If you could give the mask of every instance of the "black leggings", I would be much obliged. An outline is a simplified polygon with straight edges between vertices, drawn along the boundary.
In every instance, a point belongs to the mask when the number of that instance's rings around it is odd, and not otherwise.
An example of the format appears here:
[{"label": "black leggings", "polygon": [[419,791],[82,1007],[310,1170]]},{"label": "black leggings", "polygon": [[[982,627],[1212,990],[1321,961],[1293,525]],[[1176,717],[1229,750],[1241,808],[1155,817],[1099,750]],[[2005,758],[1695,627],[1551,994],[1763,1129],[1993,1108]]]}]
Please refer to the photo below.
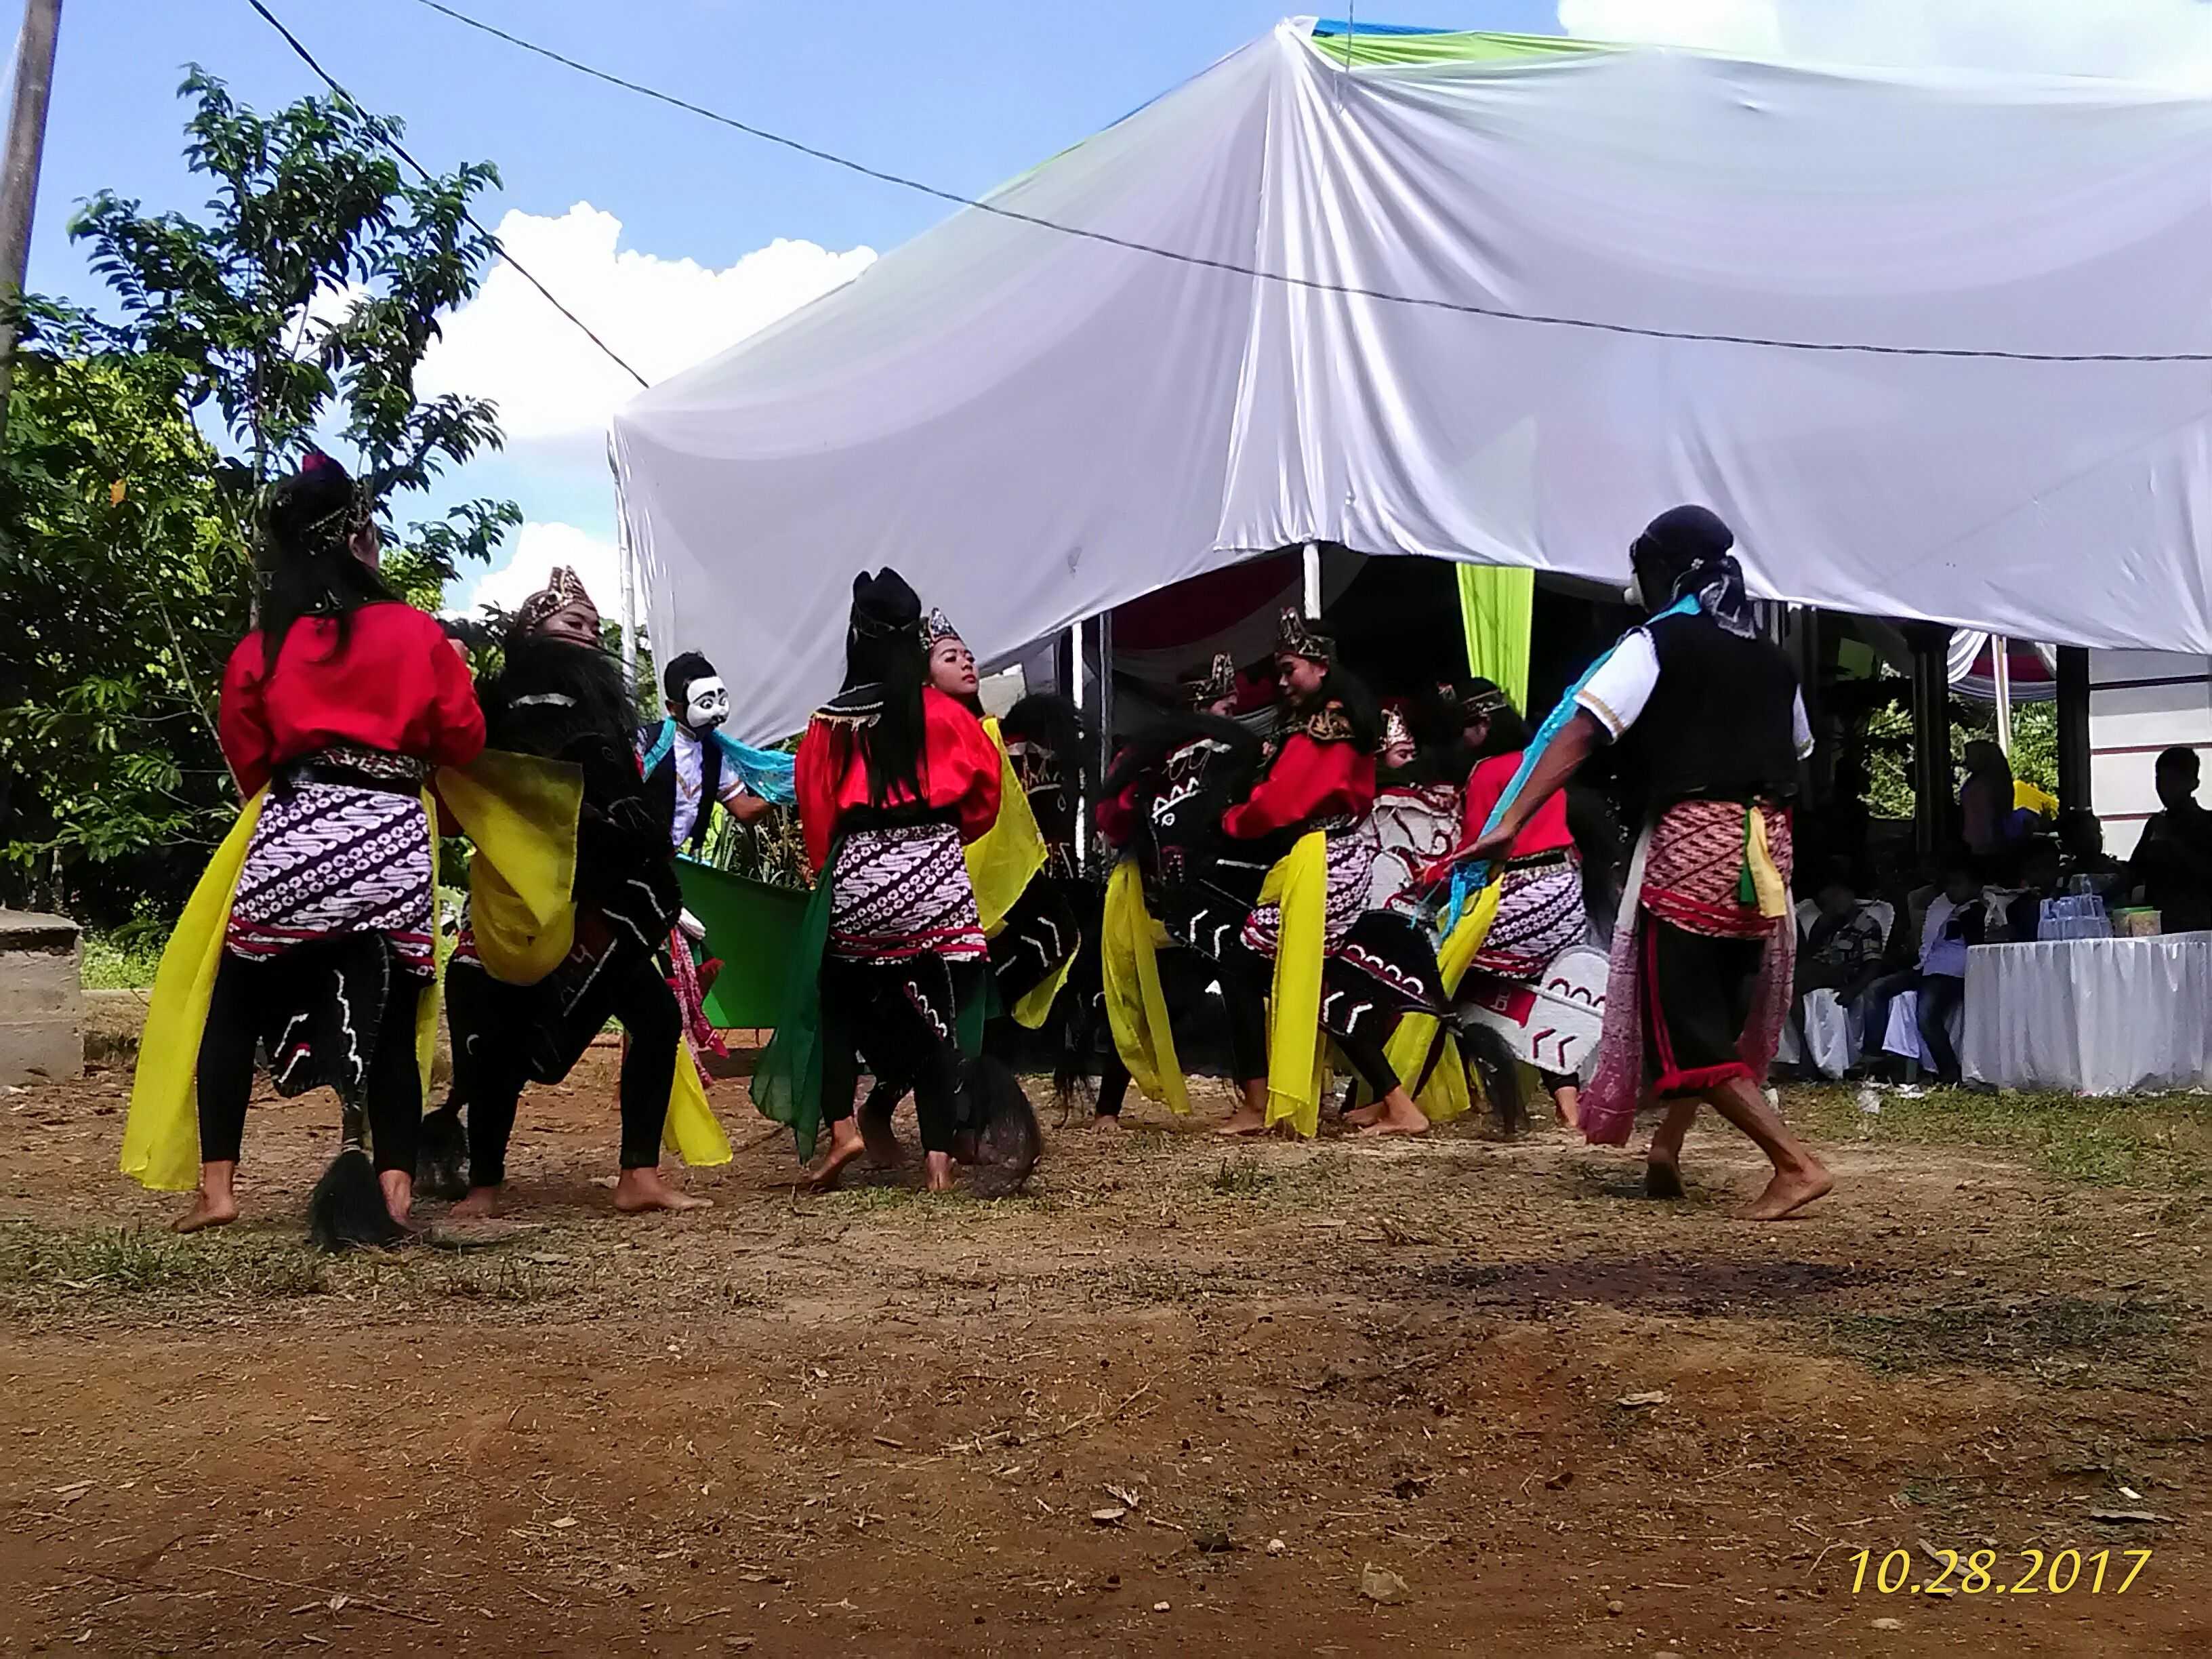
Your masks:
[{"label": "black leggings", "polygon": [[[284,957],[253,962],[225,952],[216,975],[198,1056],[196,1087],[202,1162],[238,1162],[267,1005],[275,994],[276,976],[289,972]],[[423,1097],[415,1046],[415,1021],[425,981],[396,971],[392,975],[362,1092],[376,1170],[415,1172]]]},{"label": "black leggings", "polygon": [[925,1152],[950,1153],[954,1148],[960,1055],[957,1040],[957,1016],[950,970],[941,957],[926,955],[904,963],[871,963],[825,957],[821,971],[823,1118],[833,1123],[852,1116],[863,1056],[893,1107],[909,1085],[915,1096],[918,1126]]},{"label": "black leggings", "polygon": [[[1219,959],[1220,981],[1227,1012],[1235,1081],[1241,1085],[1267,1078],[1267,1063],[1266,999],[1272,986],[1273,963],[1240,943],[1231,945]],[[1326,1032],[1376,1101],[1401,1085],[1378,1040]]]},{"label": "black leggings", "polygon": [[[629,1038],[620,1071],[621,1167],[624,1170],[657,1168],[682,1030],[681,1014],[673,994],[650,958],[633,955],[607,967],[609,1009]],[[520,1094],[527,1080],[527,1045],[521,1033],[494,1024],[492,1029],[471,1035],[471,1073],[466,1093],[471,1187],[497,1187],[506,1180],[506,1157]]]},{"label": "black leggings", "polygon": [[1948,1022],[1952,1012],[1965,1001],[1966,981],[1956,975],[1924,975],[1920,981],[1917,1011],[1918,1030],[1931,1056],[1939,1082],[1955,1084],[1961,1077],[1961,1066],[1949,1036]]}]

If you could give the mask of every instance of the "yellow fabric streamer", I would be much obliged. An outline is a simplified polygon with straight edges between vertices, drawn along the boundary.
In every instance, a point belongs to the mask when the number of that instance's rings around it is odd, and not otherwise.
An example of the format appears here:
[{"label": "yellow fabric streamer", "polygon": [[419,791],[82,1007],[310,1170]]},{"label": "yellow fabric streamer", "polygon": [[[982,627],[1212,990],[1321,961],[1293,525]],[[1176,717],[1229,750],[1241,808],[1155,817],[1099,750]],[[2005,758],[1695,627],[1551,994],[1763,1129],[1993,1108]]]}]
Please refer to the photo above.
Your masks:
[{"label": "yellow fabric streamer", "polygon": [[[237,884],[265,798],[265,791],[249,800],[206,868],[162,955],[143,1031],[119,1162],[122,1171],[154,1190],[188,1190],[198,1183],[197,1071],[199,1048]],[[476,864],[499,873],[513,901],[495,923],[495,951],[509,946],[509,963],[527,966],[574,933],[570,895],[580,774],[554,763],[488,751],[467,769],[441,769],[437,787],[477,846]],[[418,1066],[427,1096],[440,1012],[439,987],[418,1000],[416,1036]],[[433,829],[433,938],[437,936],[435,803],[427,791],[422,801]],[[537,978],[568,953],[565,941]]]},{"label": "yellow fabric streamer", "polygon": [[[1502,893],[1502,884],[1493,880],[1483,889],[1438,951],[1441,978],[1448,997],[1455,997],[1474,955],[1479,951],[1494,920]],[[1447,1042],[1415,1102],[1431,1122],[1448,1122],[1471,1109],[1475,1096],[1456,1042]],[[1384,1049],[1386,1057],[1402,1079],[1417,1079],[1436,1036],[1438,1021],[1430,1015],[1409,1013],[1402,1017]]]},{"label": "yellow fabric streamer", "polygon": [[575,833],[582,797],[582,774],[574,765],[488,750],[465,769],[442,769],[438,776],[439,794],[475,846],[470,862],[470,924],[478,955],[487,971],[503,982],[526,985],[543,980],[567,957],[574,943]]},{"label": "yellow fabric streamer", "polygon": [[1772,858],[1762,811],[1755,803],[1747,806],[1747,859],[1762,918],[1776,920],[1790,915],[1791,910],[1787,888]]},{"label": "yellow fabric streamer", "polygon": [[1006,751],[998,720],[987,717],[981,725],[1001,756],[1000,806],[994,825],[963,849],[983,933],[991,937],[1003,929],[1006,915],[1048,861],[1048,849]]},{"label": "yellow fabric streamer", "polygon": [[1317,830],[1303,834],[1289,853],[1268,872],[1259,902],[1279,905],[1280,918],[1269,1012],[1268,1127],[1287,1121],[1297,1134],[1310,1139],[1318,1129],[1321,1065],[1319,1028],[1328,878],[1325,836]]},{"label": "yellow fabric streamer", "polygon": [[1140,874],[1133,860],[1125,859],[1116,864],[1107,885],[1100,945],[1105,1005],[1116,1050],[1140,1091],[1163,1102],[1179,1115],[1188,1114],[1190,1105],[1158,970],[1154,925],[1145,903]]},{"label": "yellow fabric streamer", "polygon": [[143,1024],[120,1156],[120,1170],[155,1190],[181,1191],[197,1188],[200,1177],[196,1097],[198,1049],[236,885],[266,795],[263,791],[249,800],[207,866],[163,951]]},{"label": "yellow fabric streamer", "polygon": [[678,1054],[662,1143],[689,1167],[699,1168],[731,1163],[733,1152],[724,1130],[708,1103],[697,1066],[683,1036],[677,1037]]},{"label": "yellow fabric streamer", "polygon": [[1049,1015],[1054,1002],[1070,975],[1075,959],[1075,952],[1070,952],[1044,980],[1015,1001],[1011,1012],[1015,1022],[1026,1029],[1036,1030],[1042,1028]]}]

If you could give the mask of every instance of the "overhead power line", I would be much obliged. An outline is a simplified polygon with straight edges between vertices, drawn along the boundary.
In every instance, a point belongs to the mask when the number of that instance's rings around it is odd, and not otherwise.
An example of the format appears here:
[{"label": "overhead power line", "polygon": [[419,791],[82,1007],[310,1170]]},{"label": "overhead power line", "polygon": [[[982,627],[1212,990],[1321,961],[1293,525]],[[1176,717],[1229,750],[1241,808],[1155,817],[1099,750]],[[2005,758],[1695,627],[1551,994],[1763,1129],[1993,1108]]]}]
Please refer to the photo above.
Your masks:
[{"label": "overhead power line", "polygon": [[756,139],[879,182],[1008,221],[1154,258],[1310,291],[1522,324],[1645,338],[1818,353],[2055,363],[2212,363],[2212,350],[2151,353],[2055,351],[1895,344],[1859,341],[1825,341],[1670,329],[1581,317],[1527,312],[1437,296],[1421,296],[1294,275],[1152,244],[1095,228],[1066,223],[894,173],[754,124],[574,58],[435,0],[415,0],[417,3],[454,21],[584,76],[707,119]]},{"label": "overhead power line", "polygon": [[[320,64],[293,32],[260,0],[246,1],[283,38],[288,46],[331,91],[363,112],[379,139],[427,182],[434,182],[434,176],[399,141],[389,122],[370,112]],[[461,216],[500,256],[603,353],[644,388],[651,384],[512,254],[501,239],[464,207]]]}]

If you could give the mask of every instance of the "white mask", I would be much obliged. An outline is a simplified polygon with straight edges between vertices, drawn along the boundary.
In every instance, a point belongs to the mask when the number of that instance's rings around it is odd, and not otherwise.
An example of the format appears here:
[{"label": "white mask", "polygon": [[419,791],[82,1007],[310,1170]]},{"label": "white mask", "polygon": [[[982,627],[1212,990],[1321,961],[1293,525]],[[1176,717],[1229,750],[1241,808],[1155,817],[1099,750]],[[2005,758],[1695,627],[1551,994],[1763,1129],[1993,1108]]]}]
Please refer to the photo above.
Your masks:
[{"label": "white mask", "polygon": [[687,727],[695,732],[703,734],[716,729],[727,720],[731,709],[731,698],[724,683],[720,678],[707,678],[691,681],[688,686],[684,719]]},{"label": "white mask", "polygon": [[1632,575],[1631,582],[1624,588],[1624,598],[1629,605],[1639,610],[1646,609],[1639,578]]}]

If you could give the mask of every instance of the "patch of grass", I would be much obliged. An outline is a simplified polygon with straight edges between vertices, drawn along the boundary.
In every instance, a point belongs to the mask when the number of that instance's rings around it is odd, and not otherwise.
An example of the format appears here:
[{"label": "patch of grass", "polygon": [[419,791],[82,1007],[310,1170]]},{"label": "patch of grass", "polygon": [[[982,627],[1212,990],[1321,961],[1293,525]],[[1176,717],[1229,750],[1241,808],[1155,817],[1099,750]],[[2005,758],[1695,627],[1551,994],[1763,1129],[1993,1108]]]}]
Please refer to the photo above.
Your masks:
[{"label": "patch of grass", "polygon": [[520,1303],[540,1301],[556,1293],[544,1274],[530,1264],[510,1258],[480,1259],[464,1256],[448,1261],[430,1280],[430,1287],[441,1296],[459,1300]]},{"label": "patch of grass", "polygon": [[90,934],[83,938],[81,961],[81,982],[86,989],[142,989],[152,987],[165,941],[139,930],[124,934]]},{"label": "patch of grass", "polygon": [[325,1294],[332,1289],[330,1261],[301,1243],[262,1238],[184,1237],[138,1229],[52,1229],[18,1224],[0,1233],[0,1290],[141,1297],[181,1295],[205,1297],[293,1298]]},{"label": "patch of grass", "polygon": [[1824,1322],[1831,1346],[1877,1373],[1897,1374],[1961,1367],[1992,1370],[2033,1368],[2046,1374],[2118,1365],[2135,1371],[2156,1372],[2172,1363],[2168,1345],[2175,1323],[2164,1306],[2133,1297],[2112,1303],[2078,1297],[2042,1297],[1941,1304],[1893,1313],[1849,1312],[1829,1316]]},{"label": "patch of grass", "polygon": [[1215,1194],[1231,1196],[1253,1196],[1263,1193],[1275,1183],[1276,1177],[1262,1167],[1261,1161],[1254,1152],[1245,1152],[1231,1158],[1224,1158],[1207,1184]]},{"label": "patch of grass", "polygon": [[1784,1103],[1793,1125],[1819,1141],[1984,1147],[2021,1155],[2056,1177],[2085,1183],[2187,1192],[2212,1185],[2212,1097],[2188,1095],[2081,1097],[2064,1094],[1931,1091],[1916,1097],[1884,1091],[1878,1115],[1860,1110],[1854,1089],[1838,1086],[1790,1089]]}]

